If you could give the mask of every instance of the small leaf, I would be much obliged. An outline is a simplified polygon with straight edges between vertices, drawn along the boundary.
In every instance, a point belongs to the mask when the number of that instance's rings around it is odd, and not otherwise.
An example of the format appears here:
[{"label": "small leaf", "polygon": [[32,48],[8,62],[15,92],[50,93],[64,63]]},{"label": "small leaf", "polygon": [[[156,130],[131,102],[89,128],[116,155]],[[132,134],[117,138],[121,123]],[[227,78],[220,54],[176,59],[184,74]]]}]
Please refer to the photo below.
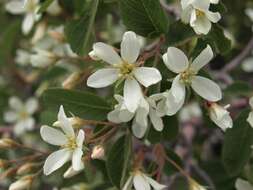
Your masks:
[{"label": "small leaf", "polygon": [[69,21],[65,27],[65,32],[67,39],[67,40],[70,44],[72,50],[76,53],[80,55],[86,54],[90,47],[93,36],[92,31],[93,33],[93,27],[99,3],[99,0],[93,0],[92,2],[89,10],[84,10],[82,16],[78,19]]},{"label": "small leaf", "polygon": [[50,109],[56,112],[62,104],[66,110],[66,112],[71,113],[75,114],[74,115],[84,119],[99,120],[104,120],[107,118],[107,114],[110,110],[110,107],[105,100],[100,97],[89,92],[80,91],[74,90],[67,90],[56,88],[55,89],[51,89],[47,90],[43,93],[43,99],[45,107]]},{"label": "small leaf", "polygon": [[39,10],[38,11],[39,14],[45,12],[49,6],[53,3],[54,0],[48,0],[44,1],[41,5]]},{"label": "small leaf", "polygon": [[129,172],[129,164],[131,155],[132,147],[131,135],[125,135],[127,136],[123,136],[116,141],[113,145],[109,153],[108,158],[106,164],[107,170],[110,180],[114,186],[118,187],[120,190],[125,181],[126,175],[127,177],[127,172]]},{"label": "small leaf", "polygon": [[251,146],[253,143],[253,129],[246,120],[247,120],[248,114],[249,114],[249,110],[244,110],[239,116],[234,123],[234,125],[232,129],[228,129],[226,132],[224,142],[222,154],[222,158],[225,168],[231,177],[232,176],[236,176],[240,174],[240,173],[243,169],[246,163],[249,161],[251,153]]},{"label": "small leaf", "polygon": [[129,29],[135,32],[140,35],[147,37],[154,37],[158,36],[163,33],[167,33],[168,25],[168,19],[161,6],[158,0],[119,0],[120,9],[120,13],[124,23],[127,27]]}]

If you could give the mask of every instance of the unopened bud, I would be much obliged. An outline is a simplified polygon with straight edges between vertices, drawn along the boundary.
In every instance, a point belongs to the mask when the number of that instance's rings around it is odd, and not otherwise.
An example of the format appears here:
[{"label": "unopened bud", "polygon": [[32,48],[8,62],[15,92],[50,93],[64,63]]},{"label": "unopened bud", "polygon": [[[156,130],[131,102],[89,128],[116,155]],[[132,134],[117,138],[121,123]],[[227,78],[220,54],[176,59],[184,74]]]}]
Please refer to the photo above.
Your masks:
[{"label": "unopened bud", "polygon": [[88,54],[90,58],[96,61],[99,61],[100,59],[95,53],[94,49],[93,51],[89,52],[89,54]]},{"label": "unopened bud", "polygon": [[32,171],[38,164],[34,163],[26,163],[22,165],[18,168],[17,173],[19,175],[23,175],[28,173]]},{"label": "unopened bud", "polygon": [[103,158],[105,153],[104,148],[100,145],[98,145],[94,147],[92,151],[91,158],[94,159],[99,159]]},{"label": "unopened bud", "polygon": [[83,72],[75,72],[73,73],[65,80],[64,81],[62,84],[63,88],[66,89],[72,89],[79,83],[82,78],[83,74]]},{"label": "unopened bud", "polygon": [[38,41],[42,39],[45,34],[46,28],[46,24],[45,22],[41,22],[41,24],[40,22],[36,28],[35,32],[31,40],[31,43],[34,44],[38,42]]},{"label": "unopened bud", "polygon": [[18,146],[19,144],[13,140],[9,138],[2,138],[4,139],[0,139],[0,148],[13,148]]},{"label": "unopened bud", "polygon": [[31,187],[33,180],[33,176],[29,175],[30,176],[25,176],[21,178],[15,182],[10,185],[9,190],[22,190],[29,189]]}]

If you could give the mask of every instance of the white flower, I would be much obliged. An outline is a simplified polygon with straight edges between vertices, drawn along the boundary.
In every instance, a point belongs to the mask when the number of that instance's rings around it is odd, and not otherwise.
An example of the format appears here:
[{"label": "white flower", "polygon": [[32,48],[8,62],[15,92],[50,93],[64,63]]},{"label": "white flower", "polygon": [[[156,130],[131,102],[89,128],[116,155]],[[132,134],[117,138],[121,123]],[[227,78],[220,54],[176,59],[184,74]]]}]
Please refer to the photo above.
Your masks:
[{"label": "white flower", "polygon": [[69,120],[66,116],[64,111],[63,106],[61,106],[58,114],[58,121],[60,122],[62,131],[48,126],[42,126],[40,132],[42,139],[47,142],[53,145],[60,146],[61,148],[60,150],[56,151],[49,155],[45,162],[43,169],[44,169],[44,174],[47,175],[51,174],[53,172],[61,167],[67,162],[71,160],[72,160],[72,166],[75,171],[77,171],[82,170],[84,166],[82,160],[83,150],[82,150],[85,137],[85,134],[83,130],[79,130],[77,137]]},{"label": "white flower", "polygon": [[41,15],[37,14],[37,10],[38,11],[40,7],[39,4],[39,0],[10,0],[6,5],[6,10],[12,14],[24,14],[25,16],[25,17],[22,24],[22,31],[25,35],[29,33],[31,30],[35,22],[38,21]]},{"label": "white flower", "polygon": [[190,25],[194,30],[197,34],[206,34],[210,31],[212,23],[217,23],[221,18],[221,17],[220,13],[216,12],[215,13],[210,11],[209,12],[210,4],[211,3],[218,3],[218,1],[212,0],[181,0],[182,12],[181,17],[182,21],[186,23],[190,23]]},{"label": "white flower", "polygon": [[163,54],[163,59],[166,66],[173,72],[179,74],[173,79],[171,90],[168,92],[169,100],[168,102],[172,102],[172,103],[178,110],[183,104],[185,100],[186,92],[186,86],[190,86],[198,95],[207,100],[211,102],[216,102],[222,98],[222,93],[220,87],[215,83],[211,80],[201,76],[197,76],[199,70],[207,64],[213,57],[213,53],[211,47],[208,45],[192,63],[189,63],[188,59],[182,51],[178,49],[173,47],[169,47],[167,53]]},{"label": "white flower", "polygon": [[233,126],[233,121],[231,117],[229,112],[226,109],[229,107],[227,106],[223,107],[219,105],[216,103],[210,103],[209,110],[210,119],[218,126],[224,131],[226,131],[226,129],[234,127]]},{"label": "white flower", "polygon": [[124,90],[124,98],[126,106],[131,112],[135,111],[142,96],[142,92],[139,83],[146,87],[155,84],[161,80],[161,75],[159,71],[155,68],[147,67],[140,67],[136,61],[139,56],[140,52],[140,44],[135,33],[130,31],[124,34],[123,39],[121,43],[121,58],[118,54],[114,49],[114,48],[106,44],[100,42],[93,45],[93,53],[90,53],[91,57],[95,57],[100,59],[111,65],[110,68],[105,68],[97,71],[88,78],[87,85],[91,87],[98,88],[106,87],[121,79],[125,79]]},{"label": "white flower", "polygon": [[241,179],[237,179],[235,185],[236,189],[239,190],[253,190],[253,185],[252,185],[247,181]]},{"label": "white flower", "polygon": [[157,110],[156,103],[156,96],[154,95],[148,98],[141,97],[137,108],[135,112],[133,113],[128,110],[126,106],[126,104],[123,97],[119,95],[114,96],[118,103],[115,107],[115,109],[108,114],[108,120],[113,122],[116,123],[120,123],[127,122],[133,119],[132,126],[132,130],[134,135],[138,138],[142,138],[147,130],[148,128],[148,117],[149,117],[152,124],[157,131],[162,131],[164,127],[163,122],[160,115],[157,113],[156,108]]},{"label": "white flower", "polygon": [[154,180],[150,177],[149,177],[145,174],[139,171],[136,171],[129,177],[122,190],[131,190],[133,186],[135,190],[151,190],[152,187],[155,190],[162,190],[166,188],[167,186],[160,184]]},{"label": "white flower", "polygon": [[253,97],[251,97],[249,101],[249,103],[252,109],[252,111],[250,112],[248,117],[247,120],[252,127],[253,127]]},{"label": "white flower", "polygon": [[30,53],[27,51],[22,49],[18,49],[16,53],[15,62],[20,65],[28,65],[30,62]]},{"label": "white flower", "polygon": [[35,67],[43,68],[53,64],[57,62],[58,58],[56,54],[52,53],[52,52],[41,49],[35,49],[35,53],[33,54],[31,54],[30,59],[31,64]]},{"label": "white flower", "polygon": [[25,176],[21,178],[20,179],[13,183],[9,186],[9,190],[25,190],[31,188],[31,187],[33,180],[33,176]]},{"label": "white flower", "polygon": [[251,8],[247,8],[245,11],[245,12],[247,15],[251,20],[253,23],[253,9]]},{"label": "white flower", "polygon": [[46,12],[53,16],[55,16],[59,15],[62,11],[62,9],[59,4],[58,0],[54,0],[47,9]]},{"label": "white flower", "polygon": [[19,98],[15,97],[11,97],[9,100],[9,105],[11,109],[4,114],[4,120],[8,123],[13,123],[14,125],[14,131],[16,135],[20,135],[22,134],[27,130],[32,130],[34,127],[35,121],[33,117],[32,116],[38,108],[38,103],[37,99],[33,98],[28,99],[25,103],[21,102],[21,101]]}]

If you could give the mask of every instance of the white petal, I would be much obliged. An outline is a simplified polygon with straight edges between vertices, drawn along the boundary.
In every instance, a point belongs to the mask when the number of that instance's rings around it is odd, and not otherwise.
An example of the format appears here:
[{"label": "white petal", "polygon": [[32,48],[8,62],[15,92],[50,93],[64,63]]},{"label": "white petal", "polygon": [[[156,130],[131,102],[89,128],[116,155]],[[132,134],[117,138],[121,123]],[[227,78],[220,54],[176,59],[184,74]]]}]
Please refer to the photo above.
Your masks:
[{"label": "white petal", "polygon": [[122,190],[130,190],[132,186],[133,181],[133,177],[131,175],[126,182]]},{"label": "white petal", "polygon": [[185,89],[185,85],[180,81],[180,77],[182,76],[178,75],[174,78],[174,79],[172,83],[171,90],[172,94],[175,98],[176,101],[180,101],[184,98],[186,93]]},{"label": "white petal", "polygon": [[81,173],[81,171],[85,168],[83,167],[82,169],[78,170],[79,171],[74,170],[72,166],[71,165],[65,173],[64,173],[63,177],[67,179],[72,177],[80,173]]},{"label": "white petal", "polygon": [[19,111],[23,109],[24,107],[24,105],[22,101],[17,97],[11,97],[9,100],[9,106],[14,110]]},{"label": "white petal", "polygon": [[215,13],[210,11],[207,11],[206,14],[206,16],[211,22],[216,23],[221,19],[221,17],[220,13],[216,12]]},{"label": "white petal", "polygon": [[191,86],[195,92],[203,98],[209,101],[214,102],[221,100],[222,96],[222,93],[220,87],[215,83],[211,80],[200,76],[197,76],[193,78]]},{"label": "white petal", "polygon": [[139,67],[135,69],[134,70],[133,72],[135,77],[143,86],[148,87],[151,85],[158,83],[162,78],[160,72],[156,68],[144,67]]},{"label": "white petal", "polygon": [[182,9],[185,9],[194,1],[190,0],[181,0],[181,3]]},{"label": "white petal", "polygon": [[253,186],[247,181],[241,179],[237,179],[235,185],[236,189],[239,190],[253,190]]},{"label": "white petal", "polygon": [[224,113],[217,115],[215,112],[211,111],[210,113],[210,117],[213,122],[224,131],[226,131],[228,128],[232,128],[233,124],[232,118],[230,117],[229,112],[228,112],[225,110],[224,109]]},{"label": "white petal", "polygon": [[78,135],[76,139],[76,143],[78,147],[82,147],[83,145],[84,140],[85,142],[85,132],[83,130],[79,130]]},{"label": "white petal", "polygon": [[67,138],[61,131],[48,126],[42,126],[40,130],[40,134],[42,138],[42,139],[50,144],[60,146],[67,144],[68,140]]},{"label": "white petal", "polygon": [[253,72],[253,57],[248,57],[250,58],[247,58],[243,61],[242,66],[243,71],[248,72]]},{"label": "white petal", "polygon": [[38,106],[38,100],[35,98],[29,98],[26,103],[25,105],[26,109],[26,110],[29,114],[33,114],[38,108],[39,104]]},{"label": "white petal", "polygon": [[53,172],[60,168],[61,167],[67,162],[70,160],[71,156],[71,152],[67,149],[62,149],[55,152],[54,152],[48,156],[46,160],[43,168],[44,172],[45,175],[49,175]]},{"label": "white petal", "polygon": [[177,48],[173,47],[169,47],[166,54],[163,55],[163,59],[166,66],[172,71],[176,73],[179,73],[184,71],[188,68],[189,64],[189,63],[188,59],[184,53],[184,52]]},{"label": "white petal", "polygon": [[135,137],[140,138],[142,138],[145,134],[147,130],[148,127],[147,122],[146,120],[145,123],[137,123],[134,119],[132,126],[132,131]]},{"label": "white petal", "polygon": [[218,4],[219,2],[219,0],[210,0],[210,3],[214,4]]},{"label": "white petal", "polygon": [[19,136],[25,133],[26,131],[26,129],[23,122],[17,122],[14,126],[14,134],[17,136]]},{"label": "white petal", "polygon": [[162,131],[164,127],[163,120],[162,121],[161,117],[158,116],[155,110],[151,108],[149,113],[150,119],[154,127],[157,131]]},{"label": "white petal", "polygon": [[144,178],[142,174],[138,174],[136,175],[135,175],[133,180],[134,186],[136,190],[151,190],[151,188],[149,184],[145,178]]},{"label": "white petal", "polygon": [[248,117],[247,120],[251,126],[252,128],[253,126],[253,112],[250,112]]},{"label": "white petal", "polygon": [[113,69],[108,68],[104,69],[101,69],[97,71],[90,76],[87,81],[87,85],[94,88],[101,88],[106,87],[114,83],[119,77],[119,70],[117,69]]},{"label": "white petal", "polygon": [[142,96],[142,93],[141,88],[137,81],[135,79],[127,78],[124,85],[124,101],[127,108],[130,112],[135,112],[135,111],[137,108],[140,100]]},{"label": "white petal", "polygon": [[10,1],[6,4],[5,9],[9,12],[13,14],[21,14],[25,12],[24,6],[22,1],[14,0],[12,1]]},{"label": "white petal", "polygon": [[192,67],[190,68],[196,72],[196,73],[203,67],[211,61],[214,55],[213,54],[212,48],[208,45],[207,46],[194,60],[190,67]]},{"label": "white petal", "polygon": [[[187,23],[186,24],[190,22],[191,16],[193,10],[192,6],[190,6],[188,7],[182,11],[181,15],[181,19],[183,23]],[[189,0],[185,0],[187,1]]]},{"label": "white petal", "polygon": [[22,24],[22,31],[25,35],[29,33],[31,30],[33,26],[35,21],[34,19],[34,15],[31,13],[27,13],[25,17]]},{"label": "white petal", "polygon": [[107,63],[114,65],[116,64],[120,64],[122,61],[120,57],[113,48],[113,47],[104,43],[100,42],[93,44],[93,49],[95,53],[96,56]]},{"label": "white petal", "polygon": [[208,10],[210,6],[210,0],[200,0],[202,1],[198,0],[192,0],[192,4],[195,9],[198,9],[204,11]]},{"label": "white petal", "polygon": [[19,121],[23,123],[22,125],[26,128],[24,129],[30,130],[34,129],[35,122],[34,118],[30,117],[26,118],[26,119]]},{"label": "white petal", "polygon": [[145,175],[146,180],[148,181],[150,185],[155,189],[153,190],[162,190],[166,188],[167,186],[161,184],[149,177]]},{"label": "white petal", "polygon": [[130,112],[126,109],[121,109],[119,112],[119,117],[122,122],[127,122],[131,120],[133,118],[134,114],[135,113]]},{"label": "white petal", "polygon": [[117,109],[115,110],[114,110],[108,113],[107,118],[108,120],[114,123],[122,123],[123,122],[119,116],[120,111],[121,110]]},{"label": "white petal", "polygon": [[13,122],[17,121],[18,117],[18,114],[17,113],[12,111],[9,111],[4,113],[4,118],[5,122],[9,123],[13,123]]},{"label": "white petal", "polygon": [[67,117],[64,111],[64,109],[62,105],[61,104],[58,114],[58,121],[60,122],[60,126],[66,135],[71,136],[69,137],[73,137],[75,136],[74,131],[72,127],[72,125],[70,121]]},{"label": "white petal", "polygon": [[196,33],[199,34],[204,34],[204,35],[208,34],[208,33],[211,29],[211,23],[208,19],[207,17],[203,16],[199,17],[191,24],[191,25]]},{"label": "white petal", "polygon": [[123,59],[123,60],[129,63],[135,63],[140,53],[140,44],[135,33],[131,31],[127,32],[125,32],[121,43],[121,55]]},{"label": "white petal", "polygon": [[83,152],[81,148],[78,148],[74,150],[72,158],[72,166],[75,171],[79,171],[79,170],[83,169],[84,165],[83,166],[82,158]]}]

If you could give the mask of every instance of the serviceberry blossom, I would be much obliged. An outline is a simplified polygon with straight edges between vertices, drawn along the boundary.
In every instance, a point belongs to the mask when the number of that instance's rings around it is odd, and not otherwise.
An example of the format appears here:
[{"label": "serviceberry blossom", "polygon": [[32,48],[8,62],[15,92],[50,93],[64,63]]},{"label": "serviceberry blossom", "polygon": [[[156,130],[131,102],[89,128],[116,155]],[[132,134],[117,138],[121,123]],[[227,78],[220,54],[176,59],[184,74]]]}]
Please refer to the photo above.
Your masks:
[{"label": "serviceberry blossom", "polygon": [[211,29],[212,23],[216,23],[221,19],[221,15],[217,12],[213,12],[209,11],[210,5],[212,3],[218,4],[218,1],[212,0],[181,0],[181,4],[182,8],[181,18],[183,22],[188,24],[189,23],[190,25],[194,30],[197,34],[207,34]]},{"label": "serviceberry blossom", "polygon": [[209,44],[191,63],[186,56],[181,50],[174,47],[169,47],[167,53],[164,54],[163,57],[164,62],[168,69],[177,74],[177,75],[173,80],[172,84],[171,89],[168,93],[167,98],[168,103],[172,102],[177,110],[182,107],[185,100],[186,92],[186,87],[189,86],[200,96],[208,101],[213,102],[219,101],[222,97],[222,93],[220,87],[210,79],[197,75],[200,69],[206,65],[213,57],[213,52]]},{"label": "serviceberry blossom", "polygon": [[132,130],[134,135],[138,138],[142,138],[146,132],[148,128],[148,118],[149,118],[152,124],[157,131],[162,131],[164,127],[164,125],[162,119],[158,114],[156,110],[156,105],[155,100],[152,96],[147,98],[141,97],[140,101],[136,110],[134,113],[131,112],[127,109],[126,104],[123,97],[119,95],[114,95],[115,99],[119,102],[118,103],[115,107],[115,109],[108,114],[108,120],[113,122],[116,123],[120,123],[127,122],[133,119],[132,126]]},{"label": "serviceberry blossom", "polygon": [[47,175],[51,174],[53,172],[61,167],[67,162],[71,160],[72,162],[72,166],[73,170],[78,171],[83,169],[84,167],[82,160],[83,150],[83,143],[85,139],[85,134],[83,130],[79,130],[78,134],[76,135],[70,121],[65,114],[63,106],[61,106],[58,115],[58,122],[59,120],[61,130],[57,129],[47,126],[42,126],[40,132],[42,139],[50,144],[62,147],[60,148],[61,149],[50,154],[46,160],[43,168],[44,170],[44,174]]},{"label": "serviceberry blossom", "polygon": [[233,121],[231,117],[229,111],[228,113],[227,108],[231,105],[228,105],[224,107],[221,106],[216,103],[209,103],[209,115],[211,120],[219,127],[224,131],[226,131],[226,129],[234,127],[233,126]]},{"label": "serviceberry blossom", "polygon": [[128,190],[132,189],[133,186],[135,190],[151,190],[152,187],[155,190],[164,190],[167,186],[161,184],[154,180],[150,177],[138,170],[138,171],[133,172],[128,179],[124,186],[122,190]]},{"label": "serviceberry blossom", "polygon": [[22,25],[22,30],[23,34],[27,35],[32,29],[32,28],[36,21],[37,21],[40,19],[41,15],[37,13],[40,7],[39,3],[41,2],[38,0],[11,0],[5,5],[6,10],[12,14],[24,14],[25,16]]},{"label": "serviceberry blossom", "polygon": [[90,54],[91,58],[95,58],[95,60],[101,59],[102,60],[110,65],[110,67],[98,70],[89,77],[87,81],[87,85],[94,88],[99,88],[106,87],[112,84],[118,80],[125,80],[124,87],[124,99],[126,106],[130,112],[135,112],[138,106],[140,100],[142,96],[142,92],[141,87],[139,83],[146,87],[158,83],[161,79],[161,75],[159,71],[155,68],[147,67],[143,67],[137,62],[137,58],[139,57],[141,46],[134,32],[128,31],[123,36],[121,44],[121,58],[112,46],[100,42],[93,44],[93,50]]},{"label": "serviceberry blossom", "polygon": [[251,107],[252,111],[250,112],[248,117],[247,120],[252,127],[253,127],[253,97],[251,97],[249,101],[249,103]]},{"label": "serviceberry blossom", "polygon": [[242,179],[237,179],[235,184],[236,190],[253,190],[253,185],[249,183],[249,182]]},{"label": "serviceberry blossom", "polygon": [[38,108],[38,102],[36,98],[30,98],[24,103],[17,97],[11,97],[9,100],[9,102],[10,110],[4,113],[4,120],[8,123],[14,124],[14,133],[19,136],[20,135],[24,134],[27,131],[29,131],[33,129],[35,124],[35,120],[32,116],[36,111]]}]

